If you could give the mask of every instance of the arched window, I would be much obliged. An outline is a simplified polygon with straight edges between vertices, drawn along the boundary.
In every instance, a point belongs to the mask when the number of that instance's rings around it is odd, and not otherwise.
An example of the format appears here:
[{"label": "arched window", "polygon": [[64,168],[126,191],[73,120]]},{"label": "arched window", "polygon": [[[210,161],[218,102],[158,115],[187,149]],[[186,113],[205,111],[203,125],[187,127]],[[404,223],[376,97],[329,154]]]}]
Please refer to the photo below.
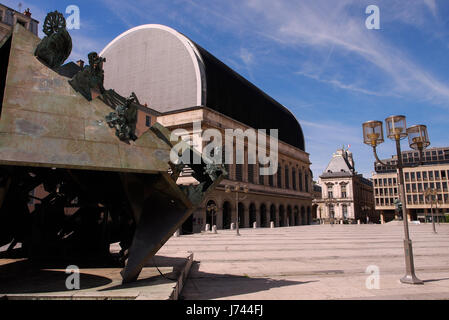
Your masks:
[{"label": "arched window", "polygon": [[288,189],[290,188],[289,183],[289,168],[287,165],[285,168],[285,188]]},{"label": "arched window", "polygon": [[301,191],[302,193],[303,189],[303,176],[302,171],[303,170],[299,169],[299,191]]}]

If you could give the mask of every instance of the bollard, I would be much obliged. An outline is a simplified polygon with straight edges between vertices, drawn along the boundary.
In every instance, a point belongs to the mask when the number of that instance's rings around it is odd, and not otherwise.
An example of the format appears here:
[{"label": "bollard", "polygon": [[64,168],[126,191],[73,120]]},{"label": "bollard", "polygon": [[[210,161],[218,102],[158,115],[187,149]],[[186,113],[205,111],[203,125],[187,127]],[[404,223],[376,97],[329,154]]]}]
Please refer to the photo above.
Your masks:
[{"label": "bollard", "polygon": [[275,226],[274,227],[274,223],[272,220],[270,223],[270,228],[274,228]]},{"label": "bollard", "polygon": [[359,225],[361,224],[360,219],[357,220],[357,221],[358,226]]},{"label": "bollard", "polygon": [[205,230],[206,232],[210,231],[210,224],[206,224]]},{"label": "bollard", "polygon": [[253,228],[256,229],[257,227],[257,222],[253,222]]},{"label": "bollard", "polygon": [[217,229],[216,225],[213,225],[212,228],[212,232],[215,234],[217,234]]},{"label": "bollard", "polygon": [[230,229],[233,230],[235,230],[235,223],[231,223]]},{"label": "bollard", "polygon": [[340,220],[340,224],[342,225],[343,224],[343,220]]}]

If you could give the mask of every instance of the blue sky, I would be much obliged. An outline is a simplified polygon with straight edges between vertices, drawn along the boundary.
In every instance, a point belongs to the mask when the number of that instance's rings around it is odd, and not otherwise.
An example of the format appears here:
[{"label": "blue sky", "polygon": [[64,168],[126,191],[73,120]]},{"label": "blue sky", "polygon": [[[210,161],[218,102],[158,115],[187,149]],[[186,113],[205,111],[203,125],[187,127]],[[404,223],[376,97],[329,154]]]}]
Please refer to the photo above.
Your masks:
[{"label": "blue sky", "polygon": [[[47,12],[55,10],[63,12],[69,4],[80,7],[81,29],[70,31],[74,46],[70,60],[87,59],[86,54],[91,51],[100,52],[110,41],[123,32],[138,25],[152,23],[168,25],[195,41],[292,111],[300,122],[306,137],[306,150],[310,155],[315,180],[322,173],[335,150],[343,145],[351,145],[357,171],[370,178],[374,160],[370,148],[362,143],[361,123],[368,120],[383,120],[391,114],[405,114],[409,124],[427,124],[432,147],[449,146],[449,0],[368,0],[268,0],[159,0],[125,1],[121,0],[73,1],[47,0],[41,1],[16,1],[0,0],[4,4],[16,9],[21,2],[23,9],[29,7],[35,19],[43,22]],[[367,5],[377,5],[380,9],[380,30],[368,30],[365,26]],[[395,151],[392,141],[387,141],[378,148],[382,158],[390,157]],[[405,140],[401,147],[409,149]]]}]

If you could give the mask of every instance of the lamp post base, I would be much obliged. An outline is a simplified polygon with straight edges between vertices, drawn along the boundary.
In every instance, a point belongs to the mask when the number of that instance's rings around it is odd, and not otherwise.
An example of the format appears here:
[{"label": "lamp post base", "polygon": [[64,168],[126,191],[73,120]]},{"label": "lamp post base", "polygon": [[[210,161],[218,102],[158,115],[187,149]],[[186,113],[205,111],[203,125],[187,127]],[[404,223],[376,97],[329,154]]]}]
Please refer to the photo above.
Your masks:
[{"label": "lamp post base", "polygon": [[400,279],[401,284],[402,283],[409,284],[424,284],[424,282],[416,277],[415,275],[405,275],[404,277]]},{"label": "lamp post base", "polygon": [[424,284],[424,282],[418,278],[416,276],[414,271],[415,269],[414,267],[413,256],[412,241],[409,239],[404,239],[404,245],[406,269],[406,275],[402,278],[400,279],[401,283],[412,284]]}]

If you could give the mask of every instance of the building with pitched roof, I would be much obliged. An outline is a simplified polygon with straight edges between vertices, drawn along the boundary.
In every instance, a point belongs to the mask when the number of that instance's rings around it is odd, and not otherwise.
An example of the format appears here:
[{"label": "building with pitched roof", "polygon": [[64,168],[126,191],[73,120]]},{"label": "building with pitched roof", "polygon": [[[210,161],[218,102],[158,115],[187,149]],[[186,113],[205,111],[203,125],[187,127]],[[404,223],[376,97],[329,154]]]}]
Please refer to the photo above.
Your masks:
[{"label": "building with pitched roof", "polygon": [[355,165],[352,153],[343,147],[334,153],[327,167],[320,177],[318,183],[321,187],[322,191],[321,199],[315,199],[313,204],[317,205],[317,219],[322,223],[378,223],[379,219],[375,211],[372,182],[356,172]]}]

